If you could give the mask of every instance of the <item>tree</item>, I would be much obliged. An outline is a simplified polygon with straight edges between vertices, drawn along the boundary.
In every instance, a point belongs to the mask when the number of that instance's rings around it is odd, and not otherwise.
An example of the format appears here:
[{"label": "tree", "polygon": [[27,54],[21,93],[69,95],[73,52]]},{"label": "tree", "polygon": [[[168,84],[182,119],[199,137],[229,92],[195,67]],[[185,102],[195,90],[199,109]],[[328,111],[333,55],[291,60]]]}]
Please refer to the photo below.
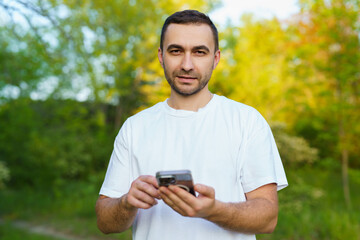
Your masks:
[{"label": "tree", "polygon": [[[360,81],[360,41],[359,37],[360,27],[360,1],[356,0],[334,0],[330,1],[318,0],[316,1],[300,1],[302,8],[302,13],[297,24],[298,30],[297,34],[298,38],[299,54],[302,50],[300,60],[309,64],[315,72],[317,77],[312,79],[316,84],[320,85],[322,90],[318,96],[317,106],[314,109],[320,113],[323,113],[332,122],[336,124],[332,126],[337,130],[336,153],[338,154],[342,164],[342,170],[344,194],[346,204],[351,207],[350,193],[349,189],[348,174],[349,156],[359,156],[357,152],[359,144],[359,139],[360,133],[358,125],[360,118],[360,110],[359,99],[360,91],[359,87]],[[319,104],[321,102],[326,104]]]},{"label": "tree", "polygon": [[[0,105],[0,143],[0,163],[5,162],[11,173],[13,186],[24,186],[24,182],[34,186],[63,186],[64,180],[75,179],[85,179],[94,171],[104,168],[114,137],[123,121],[128,116],[149,103],[148,94],[162,84],[162,72],[157,57],[161,27],[166,16],[175,11],[187,8],[194,8],[204,11],[211,11],[216,1],[204,0],[197,0],[187,4],[174,0],[148,1],[142,0],[134,1],[116,0],[112,1],[36,0],[18,0],[10,1],[0,0],[0,11],[9,17],[0,24],[0,94],[3,100]],[[1,165],[0,181],[7,179],[7,168]],[[107,117],[116,115],[115,121],[106,121]],[[10,94],[11,89],[17,90],[20,94]],[[112,125],[112,131],[108,131],[108,125]],[[78,99],[87,101],[79,104]],[[44,101],[33,101],[40,99]]]},{"label": "tree", "polygon": [[5,182],[9,180],[10,176],[9,170],[6,166],[4,162],[0,161],[0,189],[1,189],[5,187]]},{"label": "tree", "polygon": [[289,64],[291,53],[291,47],[289,43],[291,36],[287,30],[287,26],[282,22],[275,18],[269,20],[265,19],[257,19],[251,15],[242,16],[240,26],[228,26],[221,35],[221,42],[222,58],[216,70],[211,84],[214,90],[240,102],[253,106],[261,112],[267,120],[286,122],[291,127],[297,119],[295,112],[299,112],[295,103],[299,100],[298,96],[293,93],[300,90],[297,80],[289,71]]},{"label": "tree", "polygon": [[[134,1],[123,0],[105,1],[45,0],[31,1],[15,0],[11,2],[0,0],[0,6],[11,18],[16,12],[21,14],[29,27],[18,30],[20,24],[14,20],[13,25],[14,34],[9,37],[8,43],[13,41],[15,35],[19,32],[25,32],[39,40],[42,51],[32,52],[31,56],[44,57],[35,61],[49,72],[39,71],[39,75],[31,76],[35,69],[41,69],[36,65],[29,65],[29,71],[19,78],[24,85],[32,84],[32,88],[28,92],[33,93],[44,89],[39,89],[41,82],[52,80],[52,88],[44,98],[75,98],[97,102],[105,102],[117,105],[115,129],[118,129],[123,120],[140,107],[148,104],[147,95],[148,89],[161,83],[160,67],[157,61],[157,48],[159,44],[159,37],[162,24],[166,16],[181,9],[192,8],[208,12],[217,4],[217,0],[198,0],[187,3],[173,0],[151,1],[140,0]],[[24,54],[30,53],[33,49],[28,38],[21,37],[16,45],[23,45]],[[4,53],[16,55],[21,61],[13,61],[21,65],[26,59],[21,54],[22,52],[11,51]],[[9,87],[17,77],[13,76],[2,87]],[[10,31],[9,27],[4,27],[5,31]],[[20,68],[15,64],[12,69]],[[14,72],[9,70],[3,72]]]},{"label": "tree", "polygon": [[165,17],[175,11],[187,8],[195,8],[204,11],[209,11],[214,5],[214,1],[199,0],[186,4],[175,0],[152,1],[139,0],[135,1],[120,0],[103,2],[99,1],[81,1],[65,0],[56,2],[56,5],[63,4],[67,9],[71,18],[64,19],[60,24],[65,28],[77,39],[74,43],[77,56],[82,63],[76,67],[77,73],[88,81],[88,86],[91,91],[90,97],[96,101],[113,103],[117,105],[115,126],[116,130],[126,118],[141,106],[147,105],[147,92],[143,90],[145,85],[158,85],[162,75],[158,75],[160,66],[157,62],[157,48],[159,44],[160,30]]},{"label": "tree", "polygon": [[[36,91],[42,83],[59,74],[64,63],[64,59],[59,56],[59,52],[49,42],[45,40],[45,33],[49,30],[50,26],[35,26],[32,21],[30,16],[24,12],[24,9],[14,5],[7,5],[9,2],[0,1],[0,7],[2,18],[0,24],[0,101],[3,102],[9,99],[20,97],[28,97]],[[23,16],[23,22],[19,23],[16,19],[22,19],[18,16]]]}]

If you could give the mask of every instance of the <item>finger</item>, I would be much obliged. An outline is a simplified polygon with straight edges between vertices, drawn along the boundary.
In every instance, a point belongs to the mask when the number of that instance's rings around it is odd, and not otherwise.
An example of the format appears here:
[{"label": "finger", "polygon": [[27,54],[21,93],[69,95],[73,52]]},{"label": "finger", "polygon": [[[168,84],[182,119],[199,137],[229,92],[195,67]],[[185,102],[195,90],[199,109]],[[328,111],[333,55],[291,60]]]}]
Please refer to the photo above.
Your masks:
[{"label": "finger", "polygon": [[197,205],[197,198],[193,195],[191,194],[187,191],[182,188],[179,187],[174,185],[170,185],[172,186],[169,186],[169,189],[175,194],[184,202],[190,207],[193,208]]},{"label": "finger", "polygon": [[194,186],[194,190],[200,194],[206,197],[213,199],[215,198],[215,191],[212,187],[201,184],[197,184]]},{"label": "finger", "polygon": [[133,196],[129,195],[127,198],[128,203],[132,206],[136,208],[148,209],[152,207],[153,205],[142,201],[138,199]]},{"label": "finger", "polygon": [[144,176],[140,177],[136,180],[133,183],[134,187],[139,190],[146,193],[150,196],[154,198],[156,198],[160,199],[160,197],[156,186],[155,186],[151,183],[151,179],[150,181],[148,181],[149,179],[145,177],[147,176]]},{"label": "finger", "polygon": [[173,193],[167,188],[169,187],[160,187],[159,190],[159,192],[163,201],[168,205],[172,207],[172,206],[176,206],[175,205],[171,197],[172,194],[173,196]]},{"label": "finger", "polygon": [[140,176],[140,179],[145,182],[147,182],[147,183],[152,185],[156,188],[158,189],[159,188],[157,180],[154,176],[148,175],[142,175],[144,176]]},{"label": "finger", "polygon": [[191,216],[195,213],[194,212],[193,208],[186,202],[191,202],[187,199],[190,198],[188,197],[196,199],[195,197],[186,191],[176,186],[172,185],[171,185],[167,188],[161,188],[161,190],[159,190],[163,193],[162,197],[164,201],[164,196],[166,199],[165,203],[166,203],[175,210],[181,214],[185,216]]},{"label": "finger", "polygon": [[195,200],[196,198],[195,196],[189,193],[189,192],[182,188],[175,185],[170,185],[169,188],[172,192],[179,196],[180,198],[190,200]]},{"label": "finger", "polygon": [[174,204],[171,208],[178,213],[183,216],[188,216],[188,214],[180,208],[175,205]]},{"label": "finger", "polygon": [[158,191],[159,186],[157,180],[154,176],[148,175],[143,176],[144,178],[144,182],[145,182],[151,185],[152,187],[153,185],[153,188],[149,194],[154,197],[158,199],[161,199]]},{"label": "finger", "polygon": [[145,192],[141,191],[134,191],[132,194],[133,197],[142,202],[147,203],[147,204],[152,205],[152,206],[157,204],[157,202],[155,198],[149,195]]},{"label": "finger", "polygon": [[175,203],[167,196],[172,193],[167,192],[170,191],[165,187],[161,187],[160,190],[161,195],[162,199],[164,202],[165,203],[175,211],[184,216],[186,216],[186,214],[182,209],[175,205]]}]

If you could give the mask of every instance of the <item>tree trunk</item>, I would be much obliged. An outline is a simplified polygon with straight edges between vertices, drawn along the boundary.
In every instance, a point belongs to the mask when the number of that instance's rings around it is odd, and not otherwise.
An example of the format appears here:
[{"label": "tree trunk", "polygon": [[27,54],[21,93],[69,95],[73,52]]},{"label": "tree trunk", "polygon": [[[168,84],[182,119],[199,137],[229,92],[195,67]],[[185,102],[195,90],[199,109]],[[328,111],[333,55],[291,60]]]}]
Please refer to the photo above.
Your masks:
[{"label": "tree trunk", "polygon": [[122,108],[121,104],[122,103],[119,98],[119,101],[117,105],[116,106],[115,115],[114,128],[116,131],[120,131],[119,130],[121,126],[122,121],[123,107]]},{"label": "tree trunk", "polygon": [[342,179],[344,195],[346,205],[350,210],[352,206],[351,201],[349,184],[348,165],[348,153],[347,149],[342,149],[341,155],[342,165]]},{"label": "tree trunk", "polygon": [[351,209],[351,201],[349,184],[348,167],[348,155],[347,142],[348,142],[345,130],[344,109],[344,101],[342,91],[342,89],[339,82],[337,87],[339,106],[339,133],[338,131],[339,137],[339,150],[341,155],[342,175],[342,181],[345,203],[348,209]]}]

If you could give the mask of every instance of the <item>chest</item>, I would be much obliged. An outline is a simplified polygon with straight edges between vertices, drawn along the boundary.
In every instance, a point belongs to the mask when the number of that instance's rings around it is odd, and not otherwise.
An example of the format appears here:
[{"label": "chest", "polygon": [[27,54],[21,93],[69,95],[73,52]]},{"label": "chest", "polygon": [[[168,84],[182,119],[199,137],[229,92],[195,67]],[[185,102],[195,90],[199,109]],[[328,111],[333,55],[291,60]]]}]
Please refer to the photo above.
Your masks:
[{"label": "chest", "polygon": [[237,158],[239,147],[241,140],[241,134],[221,119],[196,118],[198,119],[188,119],[181,121],[170,121],[168,118],[161,121],[154,122],[145,129],[143,129],[133,136],[131,159],[133,174],[138,175],[144,174],[155,175],[156,171],[186,169],[191,170],[193,177],[195,183],[202,183],[219,189],[224,184],[234,184],[237,180],[238,176],[237,165],[238,163]]}]

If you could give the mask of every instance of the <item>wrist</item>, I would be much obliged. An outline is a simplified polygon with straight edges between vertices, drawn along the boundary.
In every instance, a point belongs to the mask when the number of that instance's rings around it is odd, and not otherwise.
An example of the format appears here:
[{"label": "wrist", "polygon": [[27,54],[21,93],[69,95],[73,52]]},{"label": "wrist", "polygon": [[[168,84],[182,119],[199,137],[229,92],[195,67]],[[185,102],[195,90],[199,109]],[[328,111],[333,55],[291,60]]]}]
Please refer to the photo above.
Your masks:
[{"label": "wrist", "polygon": [[120,198],[120,205],[127,210],[131,212],[131,211],[135,211],[138,209],[135,207],[130,203],[129,204],[128,198],[128,194],[126,194]]},{"label": "wrist", "polygon": [[223,208],[223,204],[225,204],[217,200],[215,200],[214,204],[209,212],[209,213],[205,218],[206,220],[214,222],[216,218],[217,219],[219,215],[221,215],[222,210]]}]

